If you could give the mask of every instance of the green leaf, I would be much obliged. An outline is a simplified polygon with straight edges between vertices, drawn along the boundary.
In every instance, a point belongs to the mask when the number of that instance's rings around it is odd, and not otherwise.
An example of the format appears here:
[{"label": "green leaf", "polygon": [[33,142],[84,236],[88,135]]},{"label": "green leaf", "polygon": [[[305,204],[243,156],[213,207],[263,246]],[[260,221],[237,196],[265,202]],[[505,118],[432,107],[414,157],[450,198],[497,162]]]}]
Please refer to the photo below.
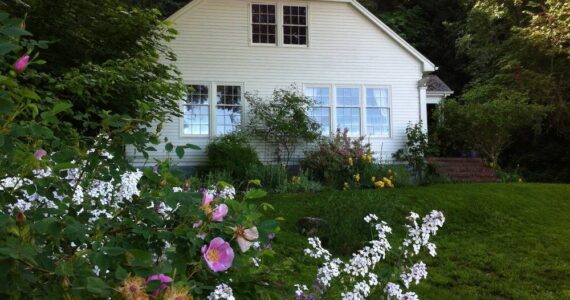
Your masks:
[{"label": "green leaf", "polygon": [[185,152],[184,147],[180,146],[177,146],[175,151],[178,157],[178,158],[182,159],[184,156]]},{"label": "green leaf", "polygon": [[17,45],[10,43],[6,42],[2,42],[1,44],[0,42],[0,55],[5,55],[17,49],[18,47]]},{"label": "green leaf", "polygon": [[186,144],[184,147],[184,148],[196,150],[200,150],[202,149],[198,146],[193,144]]},{"label": "green leaf", "polygon": [[73,106],[71,103],[67,102],[59,102],[55,104],[51,111],[52,114],[55,115],[59,113],[67,110]]},{"label": "green leaf", "polygon": [[1,30],[1,33],[7,36],[13,37],[22,36],[31,36],[33,35],[29,32],[23,29],[18,26],[10,26],[12,27],[7,27]]},{"label": "green leaf", "polygon": [[267,192],[263,190],[259,189],[253,189],[246,192],[245,197],[245,199],[256,199],[264,197],[267,195]]},{"label": "green leaf", "polygon": [[103,247],[101,250],[106,254],[112,256],[118,256],[126,252],[126,249],[119,247]]},{"label": "green leaf", "polygon": [[100,295],[105,296],[109,293],[109,286],[102,280],[96,277],[88,277],[87,280],[87,290],[92,293]]},{"label": "green leaf", "polygon": [[165,146],[165,150],[168,152],[171,152],[172,151],[174,146],[173,145],[173,144],[169,142],[169,144],[168,142]]},{"label": "green leaf", "polygon": [[118,280],[122,280],[128,277],[129,274],[128,273],[125,269],[120,266],[118,266],[115,272],[115,278]]}]

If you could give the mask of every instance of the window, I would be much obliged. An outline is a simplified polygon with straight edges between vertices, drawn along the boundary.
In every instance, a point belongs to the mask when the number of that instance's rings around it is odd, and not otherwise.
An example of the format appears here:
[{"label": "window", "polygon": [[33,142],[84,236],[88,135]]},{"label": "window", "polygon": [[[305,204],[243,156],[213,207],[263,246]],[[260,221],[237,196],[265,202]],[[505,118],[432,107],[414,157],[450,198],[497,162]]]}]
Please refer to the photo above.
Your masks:
[{"label": "window", "polygon": [[252,42],[259,44],[276,44],[276,9],[275,5],[259,4],[252,4]]},{"label": "window", "polygon": [[216,134],[221,135],[234,131],[241,122],[241,102],[242,104],[241,86],[221,85],[217,85],[216,104]]},{"label": "window", "polygon": [[283,43],[287,45],[307,45],[307,37],[308,35],[307,30],[307,8],[303,6],[283,6],[283,31],[284,35]]},{"label": "window", "polygon": [[191,85],[191,91],[187,96],[184,105],[184,116],[183,133],[189,135],[209,135],[209,87],[205,85]]},{"label": "window", "polygon": [[309,113],[310,117],[321,126],[321,131],[323,135],[330,135],[331,131],[330,106],[329,91],[329,87],[309,87],[305,89],[305,95],[310,98],[315,102],[314,106]]},{"label": "window", "polygon": [[348,134],[351,136],[360,136],[360,103],[359,88],[336,88],[336,117],[337,127],[341,130],[348,129]]},{"label": "window", "polygon": [[390,137],[390,105],[388,88],[366,88],[366,127],[368,135],[384,137]]}]

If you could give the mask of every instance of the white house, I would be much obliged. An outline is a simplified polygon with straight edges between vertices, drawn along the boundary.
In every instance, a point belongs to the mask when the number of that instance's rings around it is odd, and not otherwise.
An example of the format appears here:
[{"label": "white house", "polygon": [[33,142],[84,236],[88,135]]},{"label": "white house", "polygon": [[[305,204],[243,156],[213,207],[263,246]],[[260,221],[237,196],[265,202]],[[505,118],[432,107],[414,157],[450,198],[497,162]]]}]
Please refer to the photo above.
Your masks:
[{"label": "white house", "polygon": [[[402,146],[405,140],[405,129],[408,123],[422,120],[427,123],[427,103],[437,103],[452,92],[448,89],[431,90],[428,83],[437,79],[425,76],[437,69],[435,65],[395,33],[355,0],[194,0],[170,17],[179,33],[170,46],[178,56],[177,63],[185,82],[194,87],[195,92],[180,103],[185,116],[164,126],[163,133],[174,145],[192,143],[205,148],[211,138],[231,131],[248,118],[248,108],[244,100],[244,92],[256,92],[261,96],[269,97],[275,89],[290,87],[293,83],[319,104],[310,112],[322,126],[324,135],[331,135],[338,128],[348,128],[352,136],[367,136],[375,152],[387,159]],[[181,165],[196,165],[205,161],[204,151],[193,153],[176,162]],[[262,159],[267,159],[264,145],[257,143]],[[152,156],[163,159],[165,153],[159,149]],[[142,156],[134,153],[135,163],[142,163]]]}]

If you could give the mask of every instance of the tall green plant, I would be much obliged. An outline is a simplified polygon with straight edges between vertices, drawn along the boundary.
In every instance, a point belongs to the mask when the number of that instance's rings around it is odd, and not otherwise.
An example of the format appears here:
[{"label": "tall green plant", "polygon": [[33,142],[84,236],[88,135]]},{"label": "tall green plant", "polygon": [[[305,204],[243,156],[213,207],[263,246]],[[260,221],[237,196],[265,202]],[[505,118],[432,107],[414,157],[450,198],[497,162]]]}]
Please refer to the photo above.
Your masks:
[{"label": "tall green plant", "polygon": [[427,134],[423,127],[423,123],[421,121],[415,124],[408,124],[406,131],[406,135],[407,139],[403,149],[400,149],[392,155],[396,159],[402,161],[406,161],[413,169],[419,178],[420,183],[423,177],[427,163],[426,162],[426,158],[431,152]]},{"label": "tall green plant", "polygon": [[293,87],[288,90],[283,89],[275,90],[272,99],[267,100],[259,97],[253,94],[246,95],[246,99],[251,109],[250,122],[247,126],[246,130],[266,142],[273,144],[276,148],[275,153],[278,162],[288,165],[299,144],[313,142],[320,136],[319,125],[308,115],[308,111],[314,103],[311,99],[305,96]]}]

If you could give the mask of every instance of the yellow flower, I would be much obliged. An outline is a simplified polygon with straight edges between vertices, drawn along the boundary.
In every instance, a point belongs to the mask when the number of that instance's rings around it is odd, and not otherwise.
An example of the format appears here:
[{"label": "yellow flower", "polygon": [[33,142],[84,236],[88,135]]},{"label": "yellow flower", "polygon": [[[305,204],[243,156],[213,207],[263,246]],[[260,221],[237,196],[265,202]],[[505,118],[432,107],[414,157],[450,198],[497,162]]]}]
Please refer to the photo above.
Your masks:
[{"label": "yellow flower", "polygon": [[383,181],[378,181],[374,183],[374,186],[377,188],[384,188],[385,184]]},{"label": "yellow flower", "polygon": [[348,182],[344,182],[343,186],[343,190],[346,190],[344,191],[348,190],[349,186]]},{"label": "yellow flower", "polygon": [[353,175],[353,179],[355,182],[359,182],[360,180],[360,174],[356,173],[358,174]]},{"label": "yellow flower", "polygon": [[192,298],[189,294],[189,290],[186,288],[178,287],[174,287],[169,289],[165,292],[163,299],[166,300],[192,300]]},{"label": "yellow flower", "polygon": [[301,182],[301,178],[298,176],[293,176],[291,180],[292,183],[296,185],[300,184]]},{"label": "yellow flower", "polygon": [[385,187],[391,188],[394,187],[394,186],[391,180],[385,177],[384,177],[382,181],[384,182]]},{"label": "yellow flower", "polygon": [[371,182],[374,182],[372,183],[376,182],[376,177],[374,176],[371,177]]},{"label": "yellow flower", "polygon": [[122,287],[117,290],[122,294],[124,300],[148,300],[149,296],[146,293],[146,283],[145,279],[141,277],[130,276],[124,279],[122,283]]},{"label": "yellow flower", "polygon": [[348,160],[348,164],[351,168],[353,165],[353,161],[352,157],[349,157]]}]

